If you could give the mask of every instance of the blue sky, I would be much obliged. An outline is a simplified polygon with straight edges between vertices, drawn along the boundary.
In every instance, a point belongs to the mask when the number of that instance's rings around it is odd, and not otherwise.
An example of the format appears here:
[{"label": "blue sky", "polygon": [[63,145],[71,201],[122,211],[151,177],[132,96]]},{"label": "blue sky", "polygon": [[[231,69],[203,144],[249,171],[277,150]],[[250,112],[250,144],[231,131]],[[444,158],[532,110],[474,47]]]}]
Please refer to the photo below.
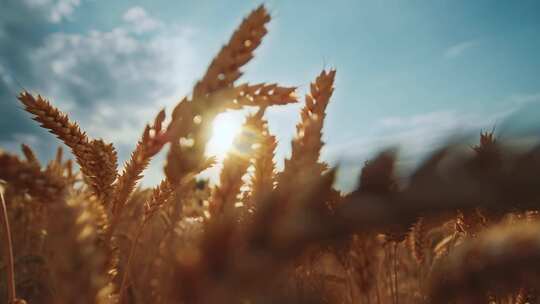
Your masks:
[{"label": "blue sky", "polygon": [[[324,137],[327,144],[323,152],[323,160],[341,165],[339,187],[350,189],[363,162],[379,150],[395,144],[401,147],[401,163],[405,166],[414,164],[423,155],[449,136],[458,132],[475,134],[496,124],[502,138],[521,128],[536,129],[540,96],[540,1],[294,1],[274,0],[265,2],[273,17],[268,34],[252,63],[246,68],[243,80],[254,82],[265,81],[298,86],[300,95],[304,94],[310,81],[324,68],[337,68],[335,95],[329,107]],[[0,122],[0,147],[14,151],[22,141],[30,143],[44,159],[50,158],[57,143],[54,137],[40,130],[20,109],[14,96],[23,87],[46,96],[68,113],[93,137],[100,137],[115,143],[122,161],[128,156],[144,126],[162,106],[171,108],[191,87],[202,74],[211,59],[246,14],[261,3],[249,1],[182,1],[28,0],[0,0],[0,105],[5,114]],[[271,130],[280,138],[277,161],[287,155],[298,117],[299,104],[271,110],[268,116]],[[148,173],[146,184],[156,183],[161,175],[162,158],[157,158]],[[240,121],[242,112],[230,115]]]}]

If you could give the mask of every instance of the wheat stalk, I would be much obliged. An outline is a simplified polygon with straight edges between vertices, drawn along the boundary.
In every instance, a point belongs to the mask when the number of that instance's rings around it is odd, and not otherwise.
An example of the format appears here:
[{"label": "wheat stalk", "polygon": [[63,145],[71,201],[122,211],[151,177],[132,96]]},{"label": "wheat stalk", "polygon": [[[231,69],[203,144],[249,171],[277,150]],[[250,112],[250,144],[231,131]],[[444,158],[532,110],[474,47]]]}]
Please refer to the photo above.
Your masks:
[{"label": "wheat stalk", "polygon": [[17,299],[16,289],[15,284],[15,274],[14,267],[13,248],[10,227],[7,211],[7,208],[4,196],[4,186],[3,181],[0,180],[0,216],[6,244],[5,249],[4,255],[6,259],[7,268],[7,272],[8,294],[8,298],[7,303],[16,303]]}]

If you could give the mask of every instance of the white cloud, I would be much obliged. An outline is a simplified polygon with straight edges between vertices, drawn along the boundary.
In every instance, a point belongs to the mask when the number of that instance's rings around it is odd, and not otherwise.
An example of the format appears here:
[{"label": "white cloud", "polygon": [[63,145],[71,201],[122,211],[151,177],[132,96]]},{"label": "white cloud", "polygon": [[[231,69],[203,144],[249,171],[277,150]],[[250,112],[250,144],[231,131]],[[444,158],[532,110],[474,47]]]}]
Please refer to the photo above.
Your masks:
[{"label": "white cloud", "polygon": [[[65,110],[71,111],[75,119],[80,120],[92,136],[103,137],[118,144],[129,144],[135,142],[146,121],[150,121],[162,105],[175,103],[181,95],[186,93],[192,81],[193,73],[186,73],[194,69],[193,64],[197,59],[192,45],[189,32],[179,29],[157,35],[149,40],[138,40],[134,35],[122,28],[117,28],[107,32],[93,31],[85,35],[77,34],[56,33],[47,39],[44,46],[35,52],[33,62],[50,76],[43,80],[50,95],[56,97],[55,104]],[[119,119],[117,113],[123,113]]]},{"label": "white cloud", "polygon": [[71,16],[77,7],[81,4],[81,0],[24,0],[24,3],[32,8],[46,9],[49,21],[53,23],[59,23],[66,19],[70,19]]},{"label": "white cloud", "polygon": [[65,19],[69,18],[75,9],[76,7],[80,5],[80,0],[58,0],[52,8],[50,16],[50,20],[54,23],[58,23]]},{"label": "white cloud", "polygon": [[129,24],[132,29],[137,33],[144,33],[148,32],[153,31],[163,26],[163,23],[160,21],[151,17],[142,7],[138,6],[134,6],[129,9],[124,13],[123,18],[124,21]]},{"label": "white cloud", "polygon": [[473,40],[469,40],[471,41],[464,41],[457,44],[453,45],[446,49],[444,53],[444,57],[448,59],[452,59],[460,56],[466,51],[478,45],[478,42]]},{"label": "white cloud", "polygon": [[510,97],[510,101],[518,105],[522,105],[534,102],[536,102],[540,101],[540,93],[536,92],[538,93],[526,94],[517,94],[513,95]]},{"label": "white cloud", "polygon": [[[125,22],[108,31],[91,30],[85,33],[70,33],[61,31],[48,34],[36,48],[27,50],[28,55],[25,59],[31,69],[32,74],[39,78],[37,84],[27,89],[44,95],[56,106],[67,113],[93,138],[102,138],[108,142],[114,143],[118,150],[121,162],[129,156],[143,130],[145,124],[151,121],[161,108],[166,107],[169,112],[182,96],[188,94],[197,77],[203,72],[208,59],[204,51],[197,53],[195,29],[173,25],[161,26],[161,22],[153,19],[141,8],[132,8],[124,14]],[[42,6],[32,10],[46,17],[51,7],[58,7],[58,14],[64,18],[68,16],[68,7],[56,6],[59,2],[32,0],[25,0],[33,2],[25,5]],[[158,158],[151,165],[147,172],[146,185],[156,184],[162,174],[163,162]],[[10,141],[1,141],[2,146],[17,151],[20,142],[29,142],[25,134],[12,136]],[[33,145],[46,152],[46,143],[60,144],[51,137],[37,137],[38,142]],[[10,74],[0,69],[0,77],[5,78]],[[66,1],[63,5],[78,4],[78,1]],[[149,35],[140,35],[142,32],[153,30]]]},{"label": "white cloud", "polygon": [[[193,71],[198,63],[192,42],[193,30],[172,26],[166,28],[149,37],[142,38],[129,30],[123,25],[108,31],[92,30],[85,34],[57,32],[46,37],[43,45],[31,54],[31,63],[40,74],[49,76],[43,78],[42,85],[49,95],[60,97],[65,101],[72,100],[83,108],[95,104],[106,103],[118,106],[128,104],[133,107],[143,104],[147,105],[158,102],[163,105],[165,97],[169,98],[171,93],[181,91],[184,95],[193,81]],[[68,102],[59,106],[69,106]],[[172,99],[176,100],[179,96]]]},{"label": "white cloud", "polygon": [[0,64],[0,80],[9,85],[13,85],[14,81],[13,77],[9,75],[11,74]]},{"label": "white cloud", "polygon": [[455,116],[456,116],[455,111],[437,111],[433,112],[417,115],[407,117],[401,116],[395,116],[385,117],[379,120],[379,124],[384,127],[405,128],[415,127],[419,125],[426,125],[449,124],[453,124]]}]

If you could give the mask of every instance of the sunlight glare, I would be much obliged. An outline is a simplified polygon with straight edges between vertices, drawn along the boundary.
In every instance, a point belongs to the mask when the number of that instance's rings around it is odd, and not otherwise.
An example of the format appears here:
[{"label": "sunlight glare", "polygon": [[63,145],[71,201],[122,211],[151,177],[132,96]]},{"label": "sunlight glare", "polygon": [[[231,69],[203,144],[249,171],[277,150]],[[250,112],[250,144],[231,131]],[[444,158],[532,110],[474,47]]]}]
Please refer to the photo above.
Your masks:
[{"label": "sunlight glare", "polygon": [[212,135],[208,143],[207,150],[207,154],[215,156],[219,159],[223,159],[231,148],[235,137],[240,133],[245,114],[240,111],[235,111],[233,112],[226,112],[218,115],[214,121],[212,129]]}]

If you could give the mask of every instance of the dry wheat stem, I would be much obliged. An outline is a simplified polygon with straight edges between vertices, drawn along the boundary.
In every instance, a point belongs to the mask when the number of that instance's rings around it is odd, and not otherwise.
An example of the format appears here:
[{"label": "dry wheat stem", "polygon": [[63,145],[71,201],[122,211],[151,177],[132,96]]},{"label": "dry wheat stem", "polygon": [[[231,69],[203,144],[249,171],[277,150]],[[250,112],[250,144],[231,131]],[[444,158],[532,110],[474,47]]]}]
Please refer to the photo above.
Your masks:
[{"label": "dry wheat stem", "polygon": [[118,304],[123,304],[125,291],[127,287],[127,282],[129,275],[129,270],[131,266],[133,259],[135,255],[136,249],[139,239],[142,234],[144,230],[145,225],[146,221],[143,221],[139,226],[134,239],[131,245],[130,250],[123,275],[122,276],[121,284],[119,293]]},{"label": "dry wheat stem", "polygon": [[4,232],[4,236],[6,243],[4,255],[5,255],[6,260],[8,291],[8,303],[12,303],[15,301],[16,297],[15,276],[14,265],[13,250],[11,234],[8,216],[7,212],[7,208],[4,196],[4,188],[3,181],[0,180],[0,191],[1,205],[0,203],[1,212],[2,224]]}]

